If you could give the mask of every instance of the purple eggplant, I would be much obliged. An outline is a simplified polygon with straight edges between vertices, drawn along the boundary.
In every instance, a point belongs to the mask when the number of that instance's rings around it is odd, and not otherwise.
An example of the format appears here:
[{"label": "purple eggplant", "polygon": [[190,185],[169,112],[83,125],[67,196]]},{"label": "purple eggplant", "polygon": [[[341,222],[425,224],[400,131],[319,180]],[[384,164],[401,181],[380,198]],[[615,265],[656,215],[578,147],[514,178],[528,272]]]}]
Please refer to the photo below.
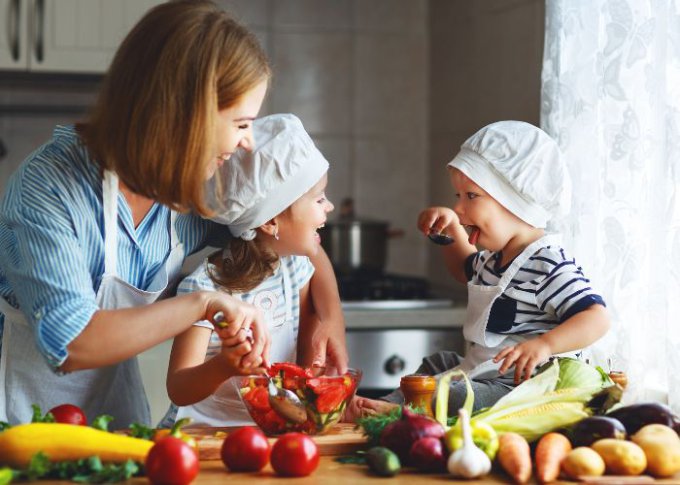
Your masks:
[{"label": "purple eggplant", "polygon": [[572,443],[575,447],[582,446],[589,446],[597,440],[607,438],[618,439],[622,440],[626,438],[626,429],[622,423],[617,419],[605,416],[593,416],[584,419],[577,423],[571,430],[571,439]]},{"label": "purple eggplant", "polygon": [[632,435],[645,425],[656,423],[662,424],[673,428],[675,416],[669,407],[663,404],[656,402],[646,402],[619,407],[605,416],[617,419],[622,423],[625,428],[628,435]]}]

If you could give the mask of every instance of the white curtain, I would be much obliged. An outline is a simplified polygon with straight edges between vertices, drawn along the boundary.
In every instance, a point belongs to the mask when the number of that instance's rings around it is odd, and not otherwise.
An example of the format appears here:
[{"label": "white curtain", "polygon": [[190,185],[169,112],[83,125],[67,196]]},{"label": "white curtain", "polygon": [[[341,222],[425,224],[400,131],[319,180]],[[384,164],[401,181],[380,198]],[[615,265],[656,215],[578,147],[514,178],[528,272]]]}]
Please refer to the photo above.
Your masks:
[{"label": "white curtain", "polygon": [[666,400],[676,412],[680,410],[680,0],[546,0],[546,30],[542,85],[541,126],[557,139],[564,152],[574,183],[572,209],[565,238],[585,272],[601,292],[609,308],[613,323],[612,332],[590,349],[591,358],[606,368],[608,358],[612,358],[612,367],[626,372],[630,382],[624,401]]}]

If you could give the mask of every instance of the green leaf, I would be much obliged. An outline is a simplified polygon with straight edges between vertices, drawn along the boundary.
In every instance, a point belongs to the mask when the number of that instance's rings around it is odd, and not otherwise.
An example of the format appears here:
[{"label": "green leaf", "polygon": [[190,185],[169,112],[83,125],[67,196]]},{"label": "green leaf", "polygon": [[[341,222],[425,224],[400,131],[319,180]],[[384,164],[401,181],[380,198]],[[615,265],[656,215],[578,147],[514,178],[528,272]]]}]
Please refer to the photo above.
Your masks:
[{"label": "green leaf", "polygon": [[49,472],[50,468],[50,462],[48,457],[44,452],[39,452],[33,455],[26,470],[25,474],[29,481],[35,480],[44,477]]},{"label": "green leaf", "polygon": [[356,420],[358,426],[362,428],[364,434],[368,439],[369,445],[377,445],[380,440],[380,436],[384,428],[388,425],[400,419],[402,414],[402,407],[396,407],[386,414],[379,414],[361,417]]},{"label": "green leaf", "polygon": [[156,430],[154,429],[139,423],[133,423],[129,426],[130,432],[130,436],[137,438],[149,440],[153,440]]},{"label": "green leaf", "polygon": [[0,421],[0,432],[2,432],[10,428],[11,428],[11,426],[8,422]]},{"label": "green leaf", "polygon": [[108,428],[109,423],[115,419],[110,415],[102,415],[95,418],[92,423],[90,427],[103,431],[109,431]]},{"label": "green leaf", "polygon": [[47,413],[43,416],[40,406],[36,404],[32,404],[33,413],[31,423],[54,423],[55,421],[54,417],[51,413]]}]

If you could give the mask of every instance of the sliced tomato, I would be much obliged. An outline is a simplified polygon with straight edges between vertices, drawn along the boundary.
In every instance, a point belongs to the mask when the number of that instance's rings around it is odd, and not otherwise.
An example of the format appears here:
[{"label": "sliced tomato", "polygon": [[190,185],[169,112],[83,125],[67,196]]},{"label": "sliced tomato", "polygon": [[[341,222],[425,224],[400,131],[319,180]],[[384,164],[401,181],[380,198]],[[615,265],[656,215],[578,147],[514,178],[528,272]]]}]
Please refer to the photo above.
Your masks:
[{"label": "sliced tomato", "polygon": [[285,430],[286,426],[286,421],[281,417],[272,409],[265,414],[264,419],[264,423],[263,429],[266,429],[269,433],[273,432],[276,433]]},{"label": "sliced tomato", "polygon": [[316,407],[319,413],[328,413],[337,409],[340,405],[347,395],[346,388],[342,385],[333,383],[329,383],[319,388],[318,396],[316,402]]},{"label": "sliced tomato", "polygon": [[267,390],[265,387],[261,387],[257,386],[259,387],[255,387],[246,393],[243,397],[255,410],[260,411],[266,411],[270,410],[269,398]]},{"label": "sliced tomato", "polygon": [[273,377],[276,376],[281,375],[285,378],[300,377],[311,377],[311,374],[308,369],[305,369],[295,364],[291,363],[283,362],[285,363],[275,363],[270,366],[269,371],[269,375]]}]

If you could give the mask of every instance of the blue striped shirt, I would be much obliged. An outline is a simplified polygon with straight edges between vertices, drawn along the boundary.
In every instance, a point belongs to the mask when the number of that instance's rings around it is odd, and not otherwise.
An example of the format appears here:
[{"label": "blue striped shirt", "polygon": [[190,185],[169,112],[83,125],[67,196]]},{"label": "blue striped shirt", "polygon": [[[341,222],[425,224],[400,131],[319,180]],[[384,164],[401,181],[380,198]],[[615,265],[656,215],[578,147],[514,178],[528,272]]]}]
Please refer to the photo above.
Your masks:
[{"label": "blue striped shirt", "polygon": [[[556,246],[548,246],[538,249],[519,270],[501,296],[492,304],[486,331],[503,334],[538,334],[547,332],[579,312],[595,304],[605,305],[602,297],[593,290],[581,267],[576,264],[575,259],[567,254],[563,248]],[[510,263],[504,267],[499,266],[503,256],[501,252],[482,251],[469,256],[466,262],[466,273],[471,282],[478,285],[497,285]]]},{"label": "blue striped shirt", "polygon": [[[14,306],[21,308],[34,329],[38,347],[52,367],[59,367],[68,357],[67,345],[83,331],[97,309],[96,296],[104,270],[104,232],[102,194],[102,178],[99,167],[91,157],[73,127],[57,126],[50,141],[29,155],[9,180],[0,208],[0,294]],[[139,226],[135,229],[130,209],[123,196],[119,193],[118,238],[118,276],[135,287],[145,289],[165,262],[170,250],[169,209],[161,204],[154,204]],[[203,247],[209,232],[217,226],[195,215],[183,214],[177,218],[176,229],[187,255]],[[5,316],[0,315],[0,325]]]}]

